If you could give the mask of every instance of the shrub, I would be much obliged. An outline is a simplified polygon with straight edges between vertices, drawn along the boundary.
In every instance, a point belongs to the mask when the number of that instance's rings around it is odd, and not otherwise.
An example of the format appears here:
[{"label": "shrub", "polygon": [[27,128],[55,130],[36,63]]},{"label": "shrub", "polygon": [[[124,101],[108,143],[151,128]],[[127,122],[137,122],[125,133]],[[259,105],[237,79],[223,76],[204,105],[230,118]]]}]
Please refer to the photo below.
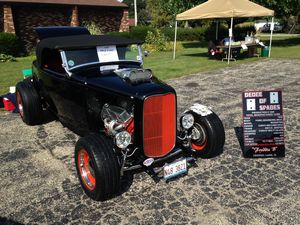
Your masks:
[{"label": "shrub", "polygon": [[166,38],[158,29],[153,32],[152,31],[148,31],[148,33],[146,37],[145,44],[145,49],[151,52],[158,51],[163,51],[167,50],[167,45],[166,47],[167,42]]},{"label": "shrub", "polygon": [[[174,47],[174,42],[172,41],[168,42],[166,44],[166,51],[173,51]],[[185,49],[184,48],[181,42],[176,42],[176,49],[177,51],[181,50]]]},{"label": "shrub", "polygon": [[0,54],[10,55],[15,56],[17,56],[20,50],[20,47],[18,39],[16,35],[15,34],[7,33],[0,33]]},{"label": "shrub", "polygon": [[[185,28],[184,28],[178,27],[177,34],[177,40],[180,41],[199,41],[203,40],[203,37],[206,27]],[[173,40],[174,38],[175,29],[173,28],[162,28],[161,31],[167,38],[169,40]]]},{"label": "shrub", "polygon": [[[168,27],[162,28],[158,30],[148,26],[138,26],[136,27],[132,27],[130,32],[110,32],[109,34],[127,37],[130,38],[139,39],[149,44],[149,40],[152,44],[155,40],[151,41],[152,37],[156,37],[157,31],[164,36],[165,41],[174,41],[174,35],[175,29]],[[209,22],[201,26],[192,28],[188,27],[186,28],[178,27],[177,34],[177,41],[204,41],[215,40],[216,36],[216,28],[215,23]],[[234,29],[234,38],[236,41],[243,40],[246,36],[248,32],[249,36],[251,33],[255,34],[255,28],[253,25],[249,25],[245,26],[237,25]],[[226,25],[221,24],[218,29],[218,42],[228,36],[228,29]],[[150,36],[148,36],[150,31]]]},{"label": "shrub", "polygon": [[154,33],[155,33],[155,29],[149,26],[138,26],[136,27],[132,27],[130,31],[130,34],[131,38],[138,39],[144,41],[146,40],[146,36],[147,36],[149,31],[153,32]]},{"label": "shrub", "polygon": [[102,34],[102,32],[99,26],[97,26],[95,22],[91,21],[87,22],[88,21],[83,21],[82,24],[85,28],[87,28],[92,35],[98,35]]},{"label": "shrub", "polygon": [[[177,40],[180,41],[200,41],[204,39],[203,37],[206,29],[206,27],[186,28],[184,28],[178,27],[177,36]],[[158,31],[157,30],[152,27],[148,26],[139,26],[135,27],[132,27],[130,31],[131,32],[111,32],[107,34],[127,37],[129,38],[138,39],[144,41],[146,41],[146,35],[147,37],[149,31],[154,34]],[[164,35],[166,41],[173,41],[174,39],[174,32],[175,32],[174,28],[160,28],[159,32]]]},{"label": "shrub", "polygon": [[116,36],[120,36],[129,38],[136,39],[143,41],[145,41],[148,31],[154,32],[155,30],[154,28],[147,26],[139,26],[135,27],[131,27],[130,32],[109,32],[108,34]]},{"label": "shrub", "polygon": [[132,38],[130,33],[128,32],[119,32],[115,31],[117,32],[111,32],[107,33],[107,34],[115,36],[120,36],[128,38]]},{"label": "shrub", "polygon": [[13,56],[4,54],[0,54],[0,62],[13,62],[17,61]]}]

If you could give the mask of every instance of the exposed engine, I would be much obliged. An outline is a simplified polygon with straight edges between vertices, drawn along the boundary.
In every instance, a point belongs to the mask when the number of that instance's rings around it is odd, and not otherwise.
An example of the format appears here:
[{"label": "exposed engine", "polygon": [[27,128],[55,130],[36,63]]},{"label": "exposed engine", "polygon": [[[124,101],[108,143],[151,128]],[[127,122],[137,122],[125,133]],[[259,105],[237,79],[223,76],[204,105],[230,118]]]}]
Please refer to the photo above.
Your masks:
[{"label": "exposed engine", "polygon": [[149,69],[142,69],[130,68],[127,68],[123,69],[115,70],[114,73],[115,73],[120,77],[126,81],[132,84],[136,84],[150,82],[152,77],[152,71]]},{"label": "exposed engine", "polygon": [[133,120],[133,115],[132,113],[128,113],[124,108],[107,104],[105,104],[102,109],[101,113],[101,117],[105,127],[107,134],[111,136],[115,136],[118,133],[122,131],[126,131],[130,133],[131,136],[133,132],[133,125],[134,127]]},{"label": "exposed engine", "polygon": [[131,148],[132,141],[134,129],[134,124],[133,113],[129,113],[126,109],[122,108],[122,107],[105,104],[102,109],[101,113],[101,117],[103,121],[106,133],[113,138],[115,144],[119,149],[122,155],[122,159],[120,159],[121,169],[120,173],[123,174],[124,167],[128,158],[134,155],[138,148]]}]

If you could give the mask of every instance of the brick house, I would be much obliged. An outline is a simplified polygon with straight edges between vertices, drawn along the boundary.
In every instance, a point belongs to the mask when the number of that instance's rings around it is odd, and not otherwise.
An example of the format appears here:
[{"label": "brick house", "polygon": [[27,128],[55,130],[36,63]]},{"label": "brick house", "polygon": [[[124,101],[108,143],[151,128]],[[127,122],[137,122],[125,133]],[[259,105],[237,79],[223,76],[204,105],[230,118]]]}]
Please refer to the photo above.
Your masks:
[{"label": "brick house", "polygon": [[0,32],[4,32],[15,33],[20,39],[24,47],[24,50],[28,52],[32,50],[36,44],[36,36],[33,30],[34,27],[43,26],[79,26],[86,22],[88,23],[93,22],[99,27],[103,33],[114,31],[129,31],[128,10],[127,5],[116,0],[36,0],[0,0]]}]

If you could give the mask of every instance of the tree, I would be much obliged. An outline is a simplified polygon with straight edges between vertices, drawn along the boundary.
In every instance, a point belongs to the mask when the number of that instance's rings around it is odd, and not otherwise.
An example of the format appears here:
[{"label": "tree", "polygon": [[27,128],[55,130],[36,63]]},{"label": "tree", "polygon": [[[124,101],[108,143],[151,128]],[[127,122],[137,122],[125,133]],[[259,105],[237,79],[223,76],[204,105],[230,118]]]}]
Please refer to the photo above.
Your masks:
[{"label": "tree", "polygon": [[146,3],[146,9],[149,13],[151,18],[151,25],[155,27],[160,27],[164,26],[169,23],[170,18],[169,17],[166,12],[162,9],[163,1],[164,0],[147,0]]},{"label": "tree", "polygon": [[259,4],[275,11],[275,17],[280,19],[283,21],[287,31],[289,30],[292,31],[296,27],[299,22],[300,12],[300,0],[279,0],[281,1],[275,0],[255,0],[253,1]]},{"label": "tree", "polygon": [[277,19],[278,18],[283,19],[288,18],[291,16],[295,16],[299,14],[300,8],[300,0],[279,0],[281,1],[275,0],[255,0],[253,1],[259,4],[275,11],[275,15]]},{"label": "tree", "polygon": [[180,0],[165,0],[167,1],[163,1],[162,8],[168,15],[171,15],[175,18],[176,15],[187,10],[200,4],[208,0],[188,0],[184,1]]},{"label": "tree", "polygon": [[155,27],[160,27],[169,25],[170,23],[174,22],[176,15],[184,11],[193,7],[206,1],[207,0],[184,0],[186,1],[180,0],[146,0],[146,7],[147,9],[150,13],[152,20],[152,25]]},{"label": "tree", "polygon": [[[134,17],[134,0],[124,0],[123,2],[128,5],[129,9],[129,17],[132,18]],[[146,0],[137,0],[138,18],[139,16],[139,12],[143,12],[141,11],[145,10],[146,6]]]}]

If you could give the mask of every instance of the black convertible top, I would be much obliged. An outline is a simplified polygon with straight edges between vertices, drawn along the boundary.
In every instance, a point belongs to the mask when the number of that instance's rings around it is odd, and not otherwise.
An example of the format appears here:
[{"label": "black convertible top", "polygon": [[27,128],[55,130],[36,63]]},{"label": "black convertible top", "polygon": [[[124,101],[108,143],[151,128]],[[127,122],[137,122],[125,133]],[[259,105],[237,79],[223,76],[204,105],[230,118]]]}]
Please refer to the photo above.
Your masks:
[{"label": "black convertible top", "polygon": [[46,27],[38,27],[34,28],[34,29],[38,36],[39,40],[40,40],[53,37],[59,37],[66,36],[79,35],[90,34],[90,33],[87,28],[83,27],[79,27],[63,26],[48,26]]},{"label": "black convertible top", "polygon": [[75,35],[59,37],[52,37],[41,40],[38,44],[36,48],[36,53],[39,66],[41,66],[41,61],[43,52],[45,49],[68,50],[83,49],[92,48],[98,46],[116,45],[117,46],[126,46],[132,44],[142,44],[143,42],[139,40],[131,39],[124,37],[120,36],[106,35],[92,35],[86,34],[84,35]]},{"label": "black convertible top", "polygon": [[139,40],[130,39],[125,37],[109,35],[91,35],[85,34],[87,35],[77,35],[58,37],[53,37],[44,39],[39,42],[37,46],[37,50],[45,48],[52,49],[72,50],[73,49],[84,49],[93,47],[98,46],[114,45],[121,46],[132,44],[142,44],[143,42]]}]

